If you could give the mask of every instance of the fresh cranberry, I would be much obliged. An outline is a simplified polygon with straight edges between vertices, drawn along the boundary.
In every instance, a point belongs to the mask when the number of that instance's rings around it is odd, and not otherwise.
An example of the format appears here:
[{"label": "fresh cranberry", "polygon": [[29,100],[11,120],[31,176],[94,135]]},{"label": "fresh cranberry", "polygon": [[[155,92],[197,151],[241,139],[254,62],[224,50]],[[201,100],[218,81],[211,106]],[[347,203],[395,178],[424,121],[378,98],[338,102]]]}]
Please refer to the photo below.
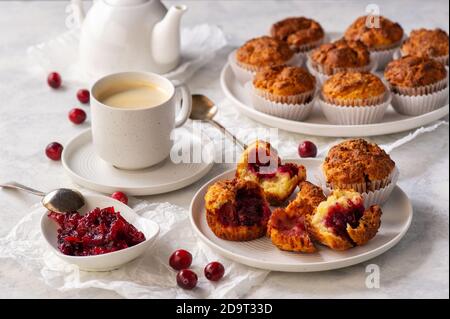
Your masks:
[{"label": "fresh cranberry", "polygon": [[178,250],[177,250],[170,256],[169,263],[172,268],[176,270],[181,270],[189,268],[192,262],[192,256],[188,251],[182,249]]},{"label": "fresh cranberry", "polygon": [[176,275],[177,283],[181,288],[189,290],[194,289],[197,284],[198,278],[196,274],[196,273],[189,269],[183,269]]},{"label": "fresh cranberry", "polygon": [[217,262],[212,262],[208,264],[207,264],[204,270],[205,277],[209,280],[212,281],[217,281],[221,279],[224,275],[225,269],[223,265],[221,263]]},{"label": "fresh cranberry", "polygon": [[310,141],[305,141],[299,145],[298,150],[300,157],[305,158],[312,157],[312,158],[316,157],[317,153],[317,148],[315,144]]},{"label": "fresh cranberry", "polygon": [[122,192],[118,191],[116,192],[114,192],[111,196],[112,198],[117,200],[125,204],[126,206],[128,203],[128,198],[126,194]]},{"label": "fresh cranberry", "polygon": [[51,159],[55,161],[59,161],[61,159],[61,155],[63,150],[63,146],[59,143],[57,142],[53,142],[49,144],[48,144],[45,150],[46,156]]},{"label": "fresh cranberry", "polygon": [[56,72],[52,72],[48,75],[47,79],[48,85],[53,88],[56,89],[60,87],[62,82],[61,76]]},{"label": "fresh cranberry", "polygon": [[90,95],[89,90],[85,89],[80,89],[79,91],[78,89],[77,96],[78,100],[82,103],[85,104],[89,103],[90,99]]},{"label": "fresh cranberry", "polygon": [[68,116],[70,121],[77,125],[83,123],[86,119],[86,114],[84,110],[78,108],[74,108],[71,110],[70,111]]}]

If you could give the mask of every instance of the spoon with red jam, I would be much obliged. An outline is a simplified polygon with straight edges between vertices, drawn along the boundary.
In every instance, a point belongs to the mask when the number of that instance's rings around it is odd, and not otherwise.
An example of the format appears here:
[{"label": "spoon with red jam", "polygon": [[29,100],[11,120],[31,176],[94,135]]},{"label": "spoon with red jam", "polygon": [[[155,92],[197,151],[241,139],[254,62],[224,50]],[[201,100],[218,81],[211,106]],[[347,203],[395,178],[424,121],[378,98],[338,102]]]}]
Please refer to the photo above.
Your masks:
[{"label": "spoon with red jam", "polygon": [[48,193],[42,192],[15,182],[8,182],[10,183],[0,184],[0,188],[1,187],[8,189],[12,189],[24,191],[38,196],[42,197],[41,204],[45,207],[50,211],[61,213],[72,212],[76,211],[85,205],[85,201],[83,195],[79,191],[71,189],[62,188],[54,190]]}]

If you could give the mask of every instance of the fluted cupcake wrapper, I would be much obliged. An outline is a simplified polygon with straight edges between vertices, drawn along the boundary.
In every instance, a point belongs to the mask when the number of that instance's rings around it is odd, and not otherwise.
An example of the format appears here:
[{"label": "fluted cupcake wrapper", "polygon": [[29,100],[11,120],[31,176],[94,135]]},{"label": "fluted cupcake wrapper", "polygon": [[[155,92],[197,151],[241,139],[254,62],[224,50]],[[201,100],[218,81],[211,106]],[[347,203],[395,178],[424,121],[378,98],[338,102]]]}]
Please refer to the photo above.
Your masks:
[{"label": "fluted cupcake wrapper", "polygon": [[381,205],[385,203],[389,198],[391,194],[397,183],[399,176],[399,170],[395,166],[390,175],[384,179],[375,181],[371,184],[369,190],[365,183],[345,184],[339,185],[327,184],[324,177],[323,172],[320,177],[320,181],[323,189],[326,196],[330,195],[334,189],[352,189],[360,193],[364,200],[364,204],[366,208],[367,208],[373,205]]},{"label": "fluted cupcake wrapper", "polygon": [[388,63],[394,59],[394,55],[398,50],[401,43],[401,40],[400,42],[392,46],[392,47],[380,50],[371,50],[370,52],[371,60],[376,61],[377,65],[377,70],[380,71],[384,70]]},{"label": "fluted cupcake wrapper", "polygon": [[435,84],[416,88],[407,88],[391,87],[392,93],[392,105],[397,112],[404,115],[417,116],[431,112],[445,105],[447,101],[449,92],[448,83],[448,76],[447,78]]},{"label": "fluted cupcake wrapper", "polygon": [[[353,72],[364,72],[368,71],[372,72],[376,71],[377,67],[377,62],[372,60],[368,65],[360,67],[346,68],[335,68],[332,70],[327,70],[323,69],[321,65],[315,64],[312,61],[309,54],[308,55],[306,65],[309,72],[314,75],[320,84],[322,84],[330,77],[334,74],[344,71]],[[332,71],[329,75],[327,71]]]},{"label": "fluted cupcake wrapper", "polygon": [[338,125],[357,125],[377,123],[381,121],[387,109],[391,102],[391,95],[389,92],[379,98],[376,98],[364,100],[355,100],[344,105],[340,105],[337,101],[325,101],[322,97],[318,97],[317,101],[321,108],[324,115],[330,123]]},{"label": "fluted cupcake wrapper", "polygon": [[296,95],[283,97],[270,94],[260,90],[255,89],[251,83],[247,83],[246,87],[250,94],[252,99],[252,103],[255,109],[261,112],[271,115],[291,120],[301,121],[306,119],[310,114],[314,105],[314,91]]},{"label": "fluted cupcake wrapper", "polygon": [[[236,78],[242,85],[250,81],[252,81],[256,73],[259,69],[256,67],[245,64],[239,63],[236,59],[236,49],[229,54],[228,59],[229,63]],[[301,66],[303,63],[303,55],[298,54],[294,54],[294,56],[284,64],[292,66]]]}]

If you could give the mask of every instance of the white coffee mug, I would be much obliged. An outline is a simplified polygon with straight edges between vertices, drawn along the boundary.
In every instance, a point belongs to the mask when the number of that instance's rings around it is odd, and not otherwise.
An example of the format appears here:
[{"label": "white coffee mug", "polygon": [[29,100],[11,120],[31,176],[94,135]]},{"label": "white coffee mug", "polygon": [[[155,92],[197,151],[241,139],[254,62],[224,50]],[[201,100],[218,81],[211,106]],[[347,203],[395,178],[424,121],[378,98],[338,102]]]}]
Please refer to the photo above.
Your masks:
[{"label": "white coffee mug", "polygon": [[[182,126],[189,117],[192,105],[192,97],[187,87],[183,85],[177,88],[167,79],[154,73],[136,72],[124,72],[104,76],[94,83],[91,90],[91,115],[93,142],[95,150],[102,159],[118,168],[135,170],[149,167],[161,162],[169,156],[173,142],[170,137],[174,128]],[[151,85],[157,86],[169,94],[167,100],[158,105],[146,108],[121,108],[108,106],[101,102],[99,97],[113,87],[117,87],[121,83],[129,83],[133,81],[147,82]],[[181,99],[176,97],[176,88],[181,90]],[[181,103],[181,110],[176,117],[176,108]]]}]

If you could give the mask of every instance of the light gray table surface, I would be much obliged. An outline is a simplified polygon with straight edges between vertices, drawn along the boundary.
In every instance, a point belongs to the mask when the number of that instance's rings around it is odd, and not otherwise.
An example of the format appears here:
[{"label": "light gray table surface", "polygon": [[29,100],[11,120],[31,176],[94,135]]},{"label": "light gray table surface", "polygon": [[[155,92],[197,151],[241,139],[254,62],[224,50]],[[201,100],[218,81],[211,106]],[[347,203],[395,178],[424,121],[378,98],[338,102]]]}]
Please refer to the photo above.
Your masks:
[{"label": "light gray table surface", "polygon": [[[379,265],[381,272],[381,285],[379,289],[368,289],[365,285],[365,263],[344,269],[319,273],[271,273],[262,284],[253,288],[245,297],[269,298],[449,298],[449,146],[449,125],[443,125],[434,132],[423,135],[393,152],[392,156],[401,168],[402,176],[399,184],[411,198],[414,208],[414,219],[409,232],[395,248],[369,262]],[[26,47],[60,35],[66,29],[64,24],[66,1],[0,1],[0,181],[16,180],[43,190],[55,188],[62,185],[73,186],[60,164],[46,160],[43,150],[46,144],[53,140],[67,141],[81,129],[68,123],[60,124],[73,100],[73,93],[50,94],[44,79],[35,77],[27,64]],[[232,46],[265,32],[272,21],[291,15],[311,16],[321,22],[326,30],[341,31],[356,17],[364,13],[367,1],[227,1],[187,0],[183,1],[166,1],[166,3],[184,2],[191,8],[182,25],[189,26],[204,23],[220,25],[226,33]],[[118,298],[115,293],[99,289],[85,289],[81,291],[61,292],[47,286],[11,260],[3,259],[0,263],[0,298]],[[447,1],[378,1],[382,14],[391,17],[400,22],[407,32],[416,27],[440,27],[448,31],[449,6]],[[5,236],[36,201],[35,197],[16,193],[0,191],[0,237]],[[219,82],[219,73],[226,60],[227,48],[188,82],[193,91],[205,93],[218,102],[224,99]],[[180,191],[145,199],[157,202],[167,201],[187,208],[194,192],[206,181],[223,170],[223,166],[217,164],[210,173],[200,181]],[[378,142],[389,142],[401,137],[405,134],[374,138]],[[307,137],[320,145],[333,140]],[[306,137],[293,134],[300,141]]]}]

